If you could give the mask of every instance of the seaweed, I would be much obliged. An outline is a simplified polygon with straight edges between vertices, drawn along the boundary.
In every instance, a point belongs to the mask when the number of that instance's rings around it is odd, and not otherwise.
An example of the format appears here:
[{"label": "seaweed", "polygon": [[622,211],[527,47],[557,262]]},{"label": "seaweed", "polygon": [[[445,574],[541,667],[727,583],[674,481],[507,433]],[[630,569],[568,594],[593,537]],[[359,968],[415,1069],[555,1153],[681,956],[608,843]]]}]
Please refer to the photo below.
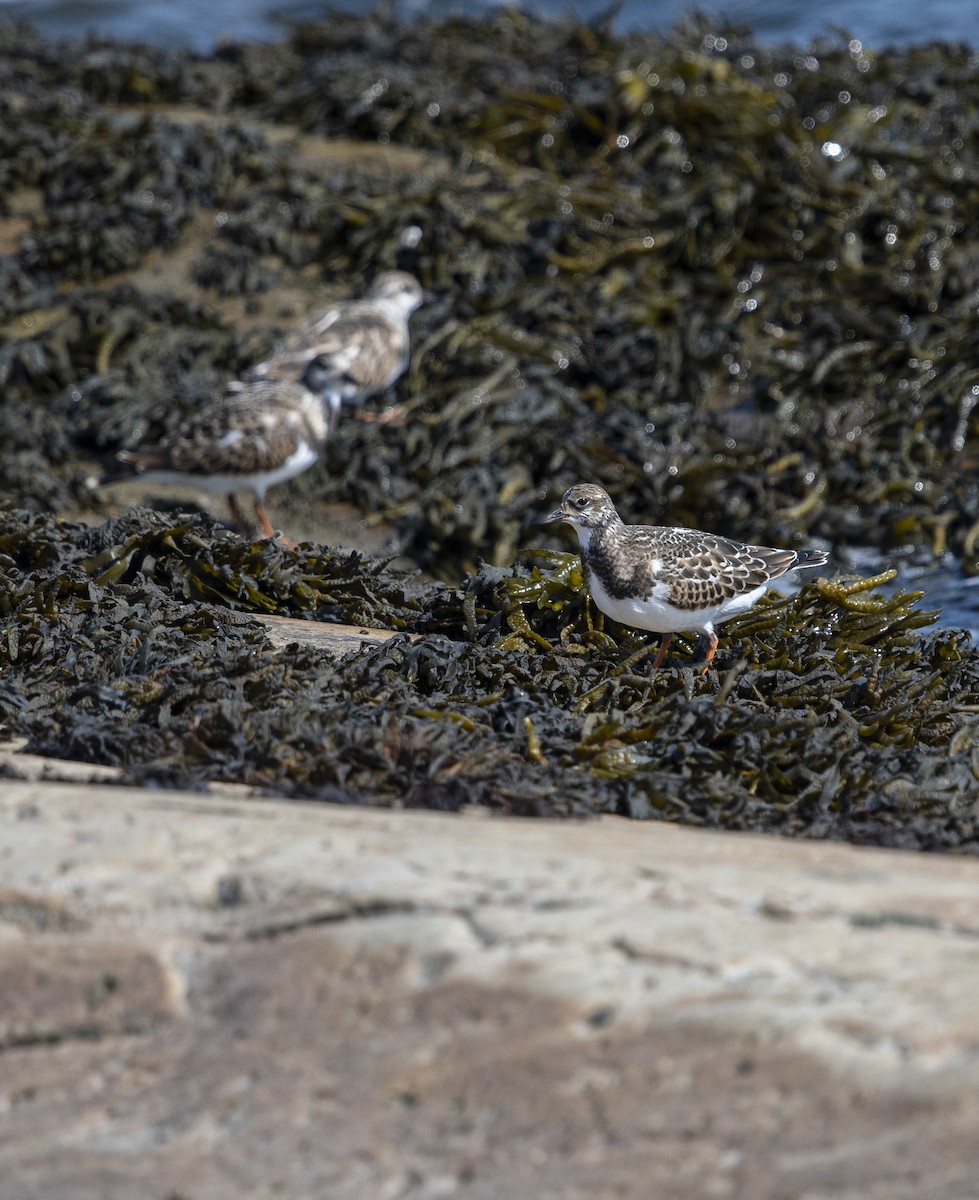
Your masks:
[{"label": "seaweed", "polygon": [[[173,520],[141,510],[91,529],[21,512],[0,520],[0,729],[37,752],[121,766],[132,781],[200,787],[217,780],[247,783],[268,793],[345,802],[454,808],[477,802],[512,814],[561,815],[603,812],[918,848],[977,851],[972,745],[979,694],[979,656],[962,634],[920,633],[934,618],[916,607],[917,594],[880,592],[882,579],[815,581],[791,598],[772,596],[726,628],[715,674],[694,674],[695,650],[682,650],[657,673],[639,666],[652,645],[610,622],[604,629],[592,617],[576,556],[539,552],[505,568],[484,567],[458,587],[428,581],[367,555],[243,542],[202,515]],[[268,610],[399,630],[392,639],[338,656],[299,644],[276,650],[249,614]]]},{"label": "seaweed", "polygon": [[[66,50],[24,30],[0,30],[0,720],[37,751],[123,765],[133,779],[198,786],[229,778],[283,795],[453,808],[469,802],[538,815],[600,812],[899,845],[975,851],[976,653],[956,631],[926,631],[928,616],[884,578],[820,580],[724,626],[718,672],[699,678],[683,641],[665,670],[648,670],[649,641],[600,620],[586,599],[577,558],[532,522],[579,478],[605,485],[625,519],[699,526],[765,544],[871,547],[893,559],[959,554],[974,572],[979,521],[979,366],[975,346],[979,77],[968,48],[938,45],[879,53],[842,34],[805,47],[760,47],[742,30],[699,16],[662,35],[616,35],[607,23],[544,22],[515,11],[404,22],[385,10],[298,27],[278,46],[225,45],[209,56],[89,39]],[[342,420],[321,464],[280,488],[283,511],[343,500],[390,533],[404,569],[353,548],[240,541],[207,515],[135,509],[92,528],[50,516],[114,512],[107,479],[119,449],[168,431],[266,354],[290,322],[394,266],[416,273],[431,299],[412,319],[413,362],[398,386],[399,420]],[[249,613],[275,613],[384,627],[400,636],[339,658],[308,648],[274,651]]]},{"label": "seaweed", "polygon": [[[0,362],[11,419],[29,426],[32,408],[61,405],[76,424],[28,438],[35,456],[0,483],[0,499],[18,504],[24,477],[36,475],[35,501],[64,507],[137,431],[124,418],[137,405],[180,416],[195,404],[186,375],[202,368],[212,392],[269,346],[295,296],[354,289],[381,268],[414,270],[439,301],[416,315],[414,366],[400,387],[410,426],[341,425],[328,461],[287,486],[288,502],[345,499],[396,530],[402,551],[433,575],[459,580],[481,557],[502,565],[521,543],[529,511],[583,477],[609,488],[626,518],[698,525],[764,543],[818,536],[838,546],[962,553],[979,519],[975,466],[979,372],[973,344],[977,161],[969,122],[979,100],[970,52],[945,46],[878,53],[842,36],[806,48],[756,46],[744,31],[697,18],[666,35],[615,36],[606,25],[538,21],[518,12],[404,23],[382,11],[300,27],[278,47],[226,46],[210,57],[90,39],[69,56],[25,33],[0,35],[3,161],[16,248],[1,261],[8,338]],[[131,330],[111,352],[113,412],[105,412],[105,359],[73,336],[80,313],[101,302],[100,278],[139,277],[113,315]],[[183,307],[164,328],[153,321],[160,299],[146,288],[147,263],[170,250],[183,256],[169,280]],[[199,309],[226,300],[205,319],[225,331],[208,361],[188,363],[182,345],[200,330]]]}]

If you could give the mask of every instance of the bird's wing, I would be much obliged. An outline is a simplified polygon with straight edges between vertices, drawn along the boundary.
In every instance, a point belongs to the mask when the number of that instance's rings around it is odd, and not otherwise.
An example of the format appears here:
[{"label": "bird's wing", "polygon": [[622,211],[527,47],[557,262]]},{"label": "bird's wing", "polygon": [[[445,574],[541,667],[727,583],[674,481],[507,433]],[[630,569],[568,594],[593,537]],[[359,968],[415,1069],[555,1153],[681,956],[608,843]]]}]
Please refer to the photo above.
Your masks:
[{"label": "bird's wing", "polygon": [[354,303],[335,307],[317,317],[308,318],[277,346],[272,358],[252,369],[251,376],[255,378],[291,372],[299,376],[314,359],[319,378],[330,382],[344,398],[365,397],[383,389],[395,380],[407,364],[408,337],[406,328],[369,304]]},{"label": "bird's wing", "polygon": [[747,545],[701,531],[636,526],[630,539],[634,548],[646,550],[637,560],[636,571],[645,575],[635,583],[645,582],[650,592],[658,585],[665,590],[665,596],[671,604],[680,609],[700,609],[718,606],[738,595],[767,584],[797,565],[798,556],[795,551]]},{"label": "bird's wing", "polygon": [[247,475],[275,469],[293,454],[301,443],[312,441],[304,409],[311,397],[299,383],[285,381],[260,380],[249,383],[185,422],[157,444],[126,453],[120,457],[144,471],[165,470],[192,475],[222,474]]}]

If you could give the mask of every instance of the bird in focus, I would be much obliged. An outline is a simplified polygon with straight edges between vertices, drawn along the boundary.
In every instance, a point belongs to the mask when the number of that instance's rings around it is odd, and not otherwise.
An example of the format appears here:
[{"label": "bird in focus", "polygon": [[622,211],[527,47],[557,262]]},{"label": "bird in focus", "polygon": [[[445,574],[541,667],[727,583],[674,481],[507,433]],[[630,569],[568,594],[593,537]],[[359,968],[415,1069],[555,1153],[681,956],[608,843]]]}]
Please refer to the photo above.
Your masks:
[{"label": "bird in focus", "polygon": [[675,632],[694,631],[707,635],[708,645],[703,671],[710,667],[718,642],[715,626],[750,609],[774,580],[797,568],[823,565],[829,556],[818,549],[789,550],[748,545],[699,530],[659,526],[629,525],[623,522],[607,492],[595,485],[578,483],[566,491],[560,504],[538,523],[564,522],[572,526],[578,535],[583,571],[592,600],[601,612],[622,624],[661,634],[661,642],[652,666],[661,667]]}]

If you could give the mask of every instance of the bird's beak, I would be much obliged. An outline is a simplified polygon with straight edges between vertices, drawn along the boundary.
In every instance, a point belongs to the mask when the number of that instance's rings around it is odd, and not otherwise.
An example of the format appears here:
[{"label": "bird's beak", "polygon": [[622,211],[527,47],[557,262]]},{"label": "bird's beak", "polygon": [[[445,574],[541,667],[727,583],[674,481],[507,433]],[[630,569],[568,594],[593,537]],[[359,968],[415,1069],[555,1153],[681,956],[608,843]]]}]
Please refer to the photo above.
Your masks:
[{"label": "bird's beak", "polygon": [[548,514],[538,519],[535,524],[542,525],[568,519],[563,505],[559,505]]}]

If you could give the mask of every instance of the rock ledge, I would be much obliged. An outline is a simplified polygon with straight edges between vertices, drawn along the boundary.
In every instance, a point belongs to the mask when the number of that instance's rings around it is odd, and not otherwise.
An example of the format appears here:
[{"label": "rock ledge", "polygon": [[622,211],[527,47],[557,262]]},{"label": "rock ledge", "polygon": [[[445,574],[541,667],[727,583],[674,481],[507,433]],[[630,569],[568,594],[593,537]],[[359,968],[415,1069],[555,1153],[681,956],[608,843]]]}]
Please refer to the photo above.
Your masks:
[{"label": "rock ledge", "polygon": [[41,782],[5,783],[0,794],[0,1170],[6,1195],[23,1200],[301,1196],[372,1200],[378,1197],[865,1197],[958,1200],[974,1194],[979,1110],[979,875],[973,861],[621,822],[553,823],[342,808]]}]

